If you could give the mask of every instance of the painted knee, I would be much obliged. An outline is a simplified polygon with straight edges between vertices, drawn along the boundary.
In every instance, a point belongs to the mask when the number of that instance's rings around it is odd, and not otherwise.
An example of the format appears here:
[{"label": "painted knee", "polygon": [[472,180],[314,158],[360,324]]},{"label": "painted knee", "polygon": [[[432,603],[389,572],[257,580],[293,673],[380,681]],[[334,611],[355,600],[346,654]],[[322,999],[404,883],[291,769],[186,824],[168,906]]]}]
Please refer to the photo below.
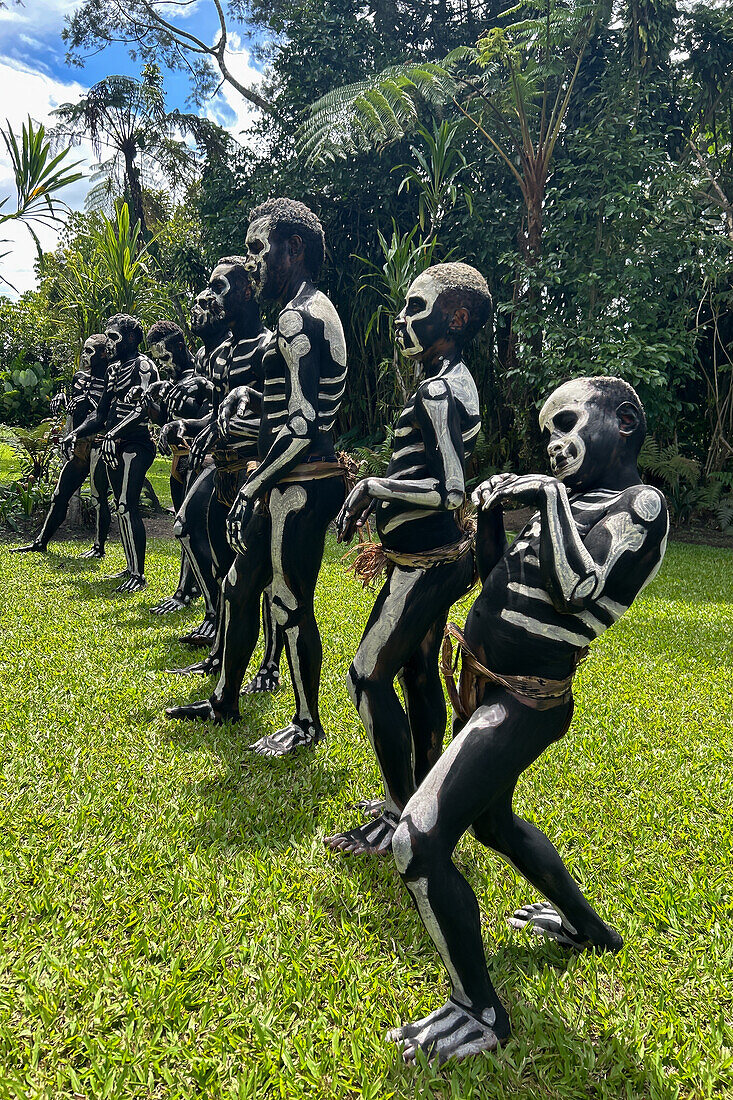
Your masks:
[{"label": "painted knee", "polygon": [[184,538],[188,533],[184,514],[178,513],[175,518],[173,528],[174,535],[179,539]]},{"label": "painted knee", "polygon": [[402,876],[411,880],[425,877],[438,860],[440,847],[437,837],[416,825],[408,814],[401,819],[392,838],[392,849],[396,867]]},{"label": "painted knee", "polygon": [[284,581],[272,584],[272,613],[275,621],[281,628],[291,628],[295,626],[304,613],[295,596]]},{"label": "painted knee", "polygon": [[408,871],[413,857],[413,849],[409,826],[406,821],[402,820],[398,825],[392,839],[392,851],[396,867],[398,871],[401,875],[405,875]]}]

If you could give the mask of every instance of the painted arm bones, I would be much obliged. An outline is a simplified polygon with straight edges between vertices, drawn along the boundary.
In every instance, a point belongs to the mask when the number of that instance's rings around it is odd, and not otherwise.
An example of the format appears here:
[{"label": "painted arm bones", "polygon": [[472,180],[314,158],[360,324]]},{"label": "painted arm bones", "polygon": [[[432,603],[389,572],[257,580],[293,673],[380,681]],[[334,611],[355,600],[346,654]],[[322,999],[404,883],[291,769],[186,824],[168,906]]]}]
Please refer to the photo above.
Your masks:
[{"label": "painted arm bones", "polygon": [[573,517],[566,487],[557,479],[541,475],[529,475],[500,483],[488,494],[482,493],[483,485],[477,492],[482,508],[488,510],[498,503],[517,501],[538,505],[540,514],[540,563],[544,581],[553,604],[559,612],[586,610],[606,589],[620,558],[627,552],[639,552],[646,540],[652,524],[662,511],[661,496],[654,490],[642,485],[631,487],[583,539]]},{"label": "painted arm bones", "polygon": [[463,443],[450,389],[444,381],[436,378],[424,384],[415,396],[415,414],[421,429],[426,465],[429,476],[415,479],[383,477],[368,477],[359,482],[349,495],[336,522],[339,541],[350,541],[357,528],[362,527],[375,504],[380,501],[399,501],[422,508],[453,511],[462,506],[465,500],[465,488]]},{"label": "painted arm bones", "polygon": [[227,536],[232,547],[239,552],[244,552],[243,533],[252,515],[255,500],[265,493],[290,471],[307,452],[318,433],[318,396],[320,376],[321,350],[313,347],[309,336],[304,330],[304,316],[298,311],[290,309],[283,312],[278,323],[277,344],[287,372],[285,381],[289,394],[286,419],[261,463],[242,488],[227,518]]}]

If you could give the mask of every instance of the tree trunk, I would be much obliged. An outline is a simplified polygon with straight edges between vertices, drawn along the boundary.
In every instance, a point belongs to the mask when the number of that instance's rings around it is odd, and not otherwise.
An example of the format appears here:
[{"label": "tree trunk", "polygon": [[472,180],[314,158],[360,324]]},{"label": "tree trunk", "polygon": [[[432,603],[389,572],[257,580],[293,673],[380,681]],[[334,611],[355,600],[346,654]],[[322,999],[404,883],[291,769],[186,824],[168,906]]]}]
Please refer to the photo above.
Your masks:
[{"label": "tree trunk", "polygon": [[140,174],[134,162],[137,155],[137,150],[133,148],[124,148],[123,153],[125,160],[125,172],[127,187],[130,197],[133,217],[133,221],[139,222],[141,231],[144,237],[148,237],[148,232],[144,214],[142,189],[140,183]]}]

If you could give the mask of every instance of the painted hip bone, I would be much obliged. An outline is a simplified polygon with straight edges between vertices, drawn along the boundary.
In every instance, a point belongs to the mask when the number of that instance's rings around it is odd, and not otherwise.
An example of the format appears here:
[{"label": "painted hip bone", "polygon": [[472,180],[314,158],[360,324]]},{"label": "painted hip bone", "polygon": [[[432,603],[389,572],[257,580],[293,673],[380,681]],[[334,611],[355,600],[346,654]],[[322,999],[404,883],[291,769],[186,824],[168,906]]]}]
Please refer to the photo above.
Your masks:
[{"label": "painted hip bone", "polygon": [[[211,699],[168,711],[170,718],[237,718],[240,687],[256,641],[260,594],[271,584],[273,619],[284,635],[297,708],[289,726],[257,741],[252,749],[266,756],[284,755],[323,736],[317,707],[322,651],[312,601],[323,552],[326,529],[344,500],[343,480],[338,476],[312,479],[304,468],[312,461],[331,463],[337,476],[332,432],[346,381],[346,356],[343,329],[331,302],[313,286],[324,257],[323,233],[317,218],[300,203],[275,199],[253,212],[247,235],[247,266],[259,299],[279,301],[282,307],[276,331],[263,356],[264,379],[259,436],[260,467],[245,480],[227,520],[228,539],[238,555],[224,585],[222,632],[222,673]],[[239,407],[239,415],[247,412],[246,404]],[[257,502],[269,500],[266,510]]]},{"label": "painted hip bone", "polygon": [[[462,358],[464,346],[488,320],[492,302],[484,278],[466,264],[443,264],[427,270],[408,289],[404,308],[396,320],[397,341],[406,355],[420,364],[423,378],[397,420],[393,455],[385,477],[367,477],[350,493],[337,523],[338,537],[348,541],[374,508],[378,532],[385,551],[397,555],[374,606],[348,676],[349,689],[379,764],[384,786],[384,802],[364,800],[371,821],[325,839],[328,847],[343,853],[387,854],[400,813],[441,752],[447,714],[437,661],[449,607],[470,589],[474,577],[471,547],[457,520],[457,511],[465,501],[465,467],[480,429],[479,401],[476,386]],[[404,707],[395,691],[395,680],[401,684]]]},{"label": "painted hip bone", "polygon": [[[420,1050],[440,1060],[494,1048],[509,1035],[509,1019],[491,983],[483,951],[478,904],[469,885],[451,859],[456,844],[466,830],[506,859],[548,900],[524,906],[513,914],[509,923],[574,949],[618,950],[623,940],[591,907],[547,836],[513,812],[513,787],[524,770],[568,730],[573,708],[570,686],[576,663],[590,641],[614,623],[660,568],[669,526],[663,495],[640,482],[636,461],[645,430],[644,410],[631,387],[615,378],[592,378],[566,384],[553,393],[539,414],[555,476],[498,474],[486,480],[473,495],[479,509],[477,551],[482,587],[466,622],[465,639],[473,661],[461,673],[478,677],[477,709],[463,726],[456,720],[453,742],[406,805],[392,842],[397,866],[446,968],[451,984],[451,1000],[426,1018],[390,1033],[410,1062]],[[508,504],[530,505],[538,510],[510,547],[506,543],[502,508]],[[528,694],[527,681],[533,678],[540,696]],[[566,686],[553,696],[547,682]]]}]

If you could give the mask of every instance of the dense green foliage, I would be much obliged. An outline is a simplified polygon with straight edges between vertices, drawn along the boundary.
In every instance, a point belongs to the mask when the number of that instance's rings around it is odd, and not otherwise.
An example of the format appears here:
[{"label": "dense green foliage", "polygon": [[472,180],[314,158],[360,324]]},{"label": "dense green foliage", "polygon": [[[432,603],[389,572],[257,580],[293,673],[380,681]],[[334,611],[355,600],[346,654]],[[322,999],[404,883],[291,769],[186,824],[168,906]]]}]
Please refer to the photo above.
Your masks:
[{"label": "dense green foliage", "polygon": [[[447,257],[473,262],[487,277],[495,299],[495,321],[469,352],[484,407],[483,465],[526,467],[542,461],[533,408],[556,381],[578,373],[620,373],[640,390],[656,440],[698,463],[702,481],[730,471],[733,454],[733,155],[731,151],[733,18],[725,5],[651,0],[594,4],[548,0],[509,9],[508,3],[439,3],[428,8],[411,0],[367,0],[366,4],[267,2],[229,4],[225,20],[229,33],[246,17],[267,67],[262,93],[272,111],[260,114],[244,147],[212,128],[211,140],[198,142],[203,161],[184,191],[166,192],[153,134],[132,149],[149,231],[148,266],[169,312],[180,322],[208,267],[222,254],[241,251],[250,208],[272,194],[290,194],[316,208],[326,228],[329,255],[323,283],[346,323],[351,369],[339,427],[348,442],[383,439],[409,384],[409,373],[392,346],[390,319],[410,272]],[[185,64],[174,34],[161,28],[162,6],[152,0],[93,0],[70,18],[67,40],[77,59],[116,35],[128,41],[135,58]],[[67,317],[59,287],[84,268],[97,222],[75,218],[57,254],[43,260],[39,301]],[[193,84],[194,97],[205,97],[217,58],[202,53]],[[156,124],[168,125],[158,71],[149,64],[149,79]],[[66,361],[75,358],[68,327],[61,326],[51,341],[67,340]]]},{"label": "dense green foliage", "polygon": [[153,542],[148,559],[149,591],[138,598],[115,598],[104,575],[123,566],[119,545],[102,564],[79,561],[72,543],[39,560],[0,555],[4,659],[0,727],[3,742],[2,849],[4,978],[0,1006],[0,1095],[18,1100],[70,1100],[77,1096],[188,1099],[193,1095],[269,1100],[383,1100],[394,1097],[578,1100],[698,1100],[732,1093],[728,852],[733,828],[730,604],[733,599],[733,552],[672,544],[663,571],[619,624],[597,642],[578,676],[577,707],[571,732],[523,777],[518,790],[519,811],[545,828],[600,909],[626,937],[619,957],[569,957],[555,947],[510,932],[504,917],[528,898],[527,887],[508,867],[466,836],[457,854],[480,899],[493,976],[512,1013],[515,1036],[499,1056],[480,1056],[447,1071],[406,1070],[383,1035],[396,1022],[430,1012],[447,994],[445,974],[390,861],[343,860],[325,852],[320,838],[354,819],[348,803],[378,790],[378,771],[346,691],[345,676],[373,597],[342,572],[341,548],[330,544],[316,599],[326,652],[321,707],[329,739],[309,757],[274,764],[246,753],[246,743],[290,717],[293,693],[247,702],[245,723],[218,729],[165,722],[163,705],[196,697],[202,685],[170,678],[162,670],[188,656],[175,642],[181,626],[150,615],[147,606],[175,582],[178,550],[173,542]]}]

